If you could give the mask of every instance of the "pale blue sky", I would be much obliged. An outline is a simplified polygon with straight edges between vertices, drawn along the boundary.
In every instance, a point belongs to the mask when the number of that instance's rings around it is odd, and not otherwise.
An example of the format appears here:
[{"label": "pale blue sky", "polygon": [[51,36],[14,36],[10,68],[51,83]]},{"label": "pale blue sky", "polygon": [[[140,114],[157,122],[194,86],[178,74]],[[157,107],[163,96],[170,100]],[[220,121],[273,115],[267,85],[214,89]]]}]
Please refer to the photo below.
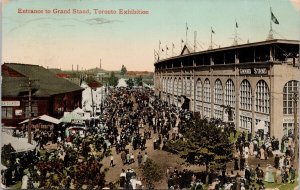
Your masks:
[{"label": "pale blue sky", "polygon": [[[270,2],[265,0],[163,0],[44,0],[10,0],[3,7],[3,36],[3,54],[3,62],[17,62],[29,64],[38,64],[44,66],[66,69],[71,69],[71,65],[86,69],[98,66],[101,57],[103,69],[119,70],[122,64],[126,65],[129,70],[144,70],[153,71],[154,56],[153,50],[158,48],[158,41],[162,41],[162,47],[168,46],[170,50],[167,54],[171,55],[172,42],[176,45],[173,52],[180,53],[181,39],[185,40],[185,26],[187,22],[189,28],[188,33],[189,42],[193,43],[193,33],[197,30],[197,41],[202,45],[203,49],[207,49],[210,41],[210,27],[212,26],[215,32],[213,39],[214,43],[223,47],[232,45],[236,17],[239,26],[238,31],[241,43],[261,41],[266,39],[269,30],[270,18]],[[278,25],[273,24],[273,28],[279,35],[275,33],[275,38],[299,39],[299,13],[289,0],[271,0],[271,7],[280,24]],[[38,9],[90,9],[93,14],[87,15],[23,14],[17,13],[17,8]],[[91,9],[142,9],[150,11],[149,15],[95,15]],[[96,25],[92,19],[101,19],[100,22],[110,22]]]}]

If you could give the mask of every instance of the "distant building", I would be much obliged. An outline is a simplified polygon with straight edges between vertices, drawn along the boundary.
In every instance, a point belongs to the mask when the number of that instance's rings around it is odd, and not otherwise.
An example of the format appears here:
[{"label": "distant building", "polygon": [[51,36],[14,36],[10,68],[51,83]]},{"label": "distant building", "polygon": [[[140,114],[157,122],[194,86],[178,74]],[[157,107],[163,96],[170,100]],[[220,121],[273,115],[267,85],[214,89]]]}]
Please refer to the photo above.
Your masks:
[{"label": "distant building", "polygon": [[182,51],[181,55],[157,61],[155,64],[155,87],[156,93],[162,100],[180,107],[183,105],[187,109],[199,114],[203,118],[218,118],[228,122],[228,113],[226,108],[231,108],[231,120],[239,130],[246,130],[253,133],[258,130],[262,131],[266,134],[280,138],[284,135],[293,134],[294,126],[294,103],[295,95],[298,103],[299,95],[299,41],[289,40],[270,40],[260,42],[244,44],[233,46],[197,52],[192,52],[185,46]]},{"label": "distant building", "polygon": [[82,94],[83,88],[65,79],[57,77],[55,74],[43,67],[36,65],[9,63],[4,63],[2,66],[2,74],[3,78],[2,85],[2,124],[5,126],[17,126],[18,123],[28,118],[29,116],[29,104],[28,100],[29,90],[29,81],[32,81],[31,89],[32,95],[32,117],[43,115],[45,114],[57,118],[62,116],[64,111],[72,111],[77,107],[81,107]]}]

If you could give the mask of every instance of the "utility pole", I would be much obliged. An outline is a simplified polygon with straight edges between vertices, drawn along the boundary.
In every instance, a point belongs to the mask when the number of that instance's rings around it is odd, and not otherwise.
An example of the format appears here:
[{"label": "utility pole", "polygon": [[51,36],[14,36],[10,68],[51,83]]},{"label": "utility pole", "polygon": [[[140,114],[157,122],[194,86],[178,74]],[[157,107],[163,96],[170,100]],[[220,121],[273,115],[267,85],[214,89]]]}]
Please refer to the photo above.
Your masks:
[{"label": "utility pole", "polygon": [[297,104],[298,96],[297,92],[294,92],[293,102],[294,114],[294,166],[297,172],[298,170],[298,157],[299,159],[298,150],[298,123],[297,119],[298,121],[297,114]]},{"label": "utility pole", "polygon": [[29,107],[29,115],[28,130],[28,143],[32,144],[31,143],[31,121],[32,117],[31,119],[32,115],[31,102],[32,91],[31,87],[33,86],[31,86],[32,84],[30,79],[28,84],[29,96],[29,103],[28,101]]}]

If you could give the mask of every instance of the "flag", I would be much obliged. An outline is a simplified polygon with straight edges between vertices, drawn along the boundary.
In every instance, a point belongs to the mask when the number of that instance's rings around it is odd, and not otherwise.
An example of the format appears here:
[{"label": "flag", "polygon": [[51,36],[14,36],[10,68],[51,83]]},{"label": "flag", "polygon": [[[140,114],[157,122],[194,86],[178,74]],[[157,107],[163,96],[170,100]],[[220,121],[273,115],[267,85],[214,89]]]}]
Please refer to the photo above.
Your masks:
[{"label": "flag", "polygon": [[273,13],[271,9],[271,19],[275,24],[279,24],[279,22]]},{"label": "flag", "polygon": [[238,28],[238,23],[236,21],[236,28]]},{"label": "flag", "polygon": [[175,48],[174,42],[173,44],[172,42],[172,47]]},{"label": "flag", "polygon": [[159,39],[159,44],[161,44],[161,41]]},{"label": "flag", "polygon": [[188,27],[186,22],[186,30],[188,30]]},{"label": "flag", "polygon": [[214,35],[216,33],[214,31],[211,27],[211,31]]}]

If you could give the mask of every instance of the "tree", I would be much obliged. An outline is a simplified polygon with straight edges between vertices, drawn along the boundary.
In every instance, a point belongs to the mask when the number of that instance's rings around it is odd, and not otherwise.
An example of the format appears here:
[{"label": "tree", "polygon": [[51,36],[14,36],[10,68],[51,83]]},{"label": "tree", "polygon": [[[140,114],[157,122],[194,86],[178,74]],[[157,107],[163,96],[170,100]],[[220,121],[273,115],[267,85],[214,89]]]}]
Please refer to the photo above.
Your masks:
[{"label": "tree", "polygon": [[5,166],[9,166],[9,164],[13,164],[14,163],[9,163],[12,157],[12,154],[16,152],[16,151],[12,146],[10,143],[6,145],[4,144],[1,149],[1,163]]},{"label": "tree", "polygon": [[109,86],[113,86],[114,87],[118,85],[118,78],[116,77],[114,72],[112,72],[111,71],[110,76],[108,80],[108,84]]},{"label": "tree", "polygon": [[216,169],[224,169],[226,166],[226,162],[231,161],[233,157],[233,145],[228,138],[228,137],[214,122],[209,122],[205,119],[203,120],[196,120],[194,124],[191,122],[188,127],[182,138],[174,141],[170,141],[167,143],[168,149],[173,150],[173,152],[176,152],[189,163],[193,164],[204,165],[206,166],[206,173],[209,173],[209,168]]},{"label": "tree", "polygon": [[161,180],[163,176],[163,171],[159,165],[155,163],[152,159],[147,159],[147,160],[143,166],[142,167],[142,174],[146,182],[149,187],[149,189],[154,187],[154,182],[157,182]]},{"label": "tree", "polygon": [[143,80],[142,76],[139,76],[134,79],[135,81],[135,85],[138,86],[142,86],[143,84]]},{"label": "tree", "polygon": [[132,78],[129,78],[126,82],[127,86],[130,88],[132,88],[134,86],[134,82]]},{"label": "tree", "polygon": [[122,76],[126,75],[127,71],[126,67],[123,65],[122,66],[121,71],[121,75],[124,75]]}]

